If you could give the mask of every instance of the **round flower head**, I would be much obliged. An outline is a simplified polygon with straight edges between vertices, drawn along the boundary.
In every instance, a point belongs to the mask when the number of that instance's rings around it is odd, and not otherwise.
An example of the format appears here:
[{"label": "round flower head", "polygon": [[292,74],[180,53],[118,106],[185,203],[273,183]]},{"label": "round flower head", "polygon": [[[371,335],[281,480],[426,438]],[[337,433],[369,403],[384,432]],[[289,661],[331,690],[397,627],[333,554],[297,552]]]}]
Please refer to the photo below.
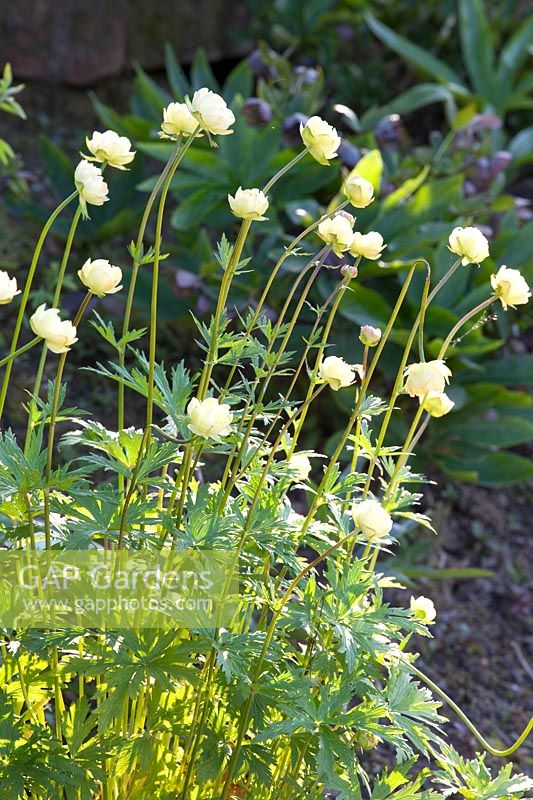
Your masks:
[{"label": "round flower head", "polygon": [[372,231],[364,235],[359,232],[354,232],[352,242],[350,246],[350,253],[355,257],[363,257],[370,260],[376,260],[380,258],[383,250],[386,246],[380,233]]},{"label": "round flower head", "polygon": [[215,398],[209,398],[202,400],[194,398],[188,403],[187,412],[190,420],[187,427],[195,434],[204,438],[210,438],[217,439],[230,433],[233,416],[229,405],[221,403]]},{"label": "round flower head", "polygon": [[426,625],[434,624],[436,617],[436,610],[432,600],[423,596],[415,597],[411,596],[410,601],[410,608],[417,620]]},{"label": "round flower head", "polygon": [[235,117],[232,111],[228,107],[224,99],[207,88],[202,88],[194,93],[192,100],[187,103],[192,114],[202,129],[214,135],[227,135],[233,132],[230,127],[235,121]]},{"label": "round flower head", "polygon": [[332,218],[328,218],[322,221],[318,226],[317,234],[327,245],[331,246],[335,254],[339,256],[349,249],[354,236],[353,231],[354,218],[350,214],[339,213]]},{"label": "round flower head", "polygon": [[117,133],[111,130],[103,132],[94,131],[91,138],[86,137],[86,145],[88,149],[92,154],[92,157],[88,157],[88,161],[95,161],[108,164],[113,167],[124,171],[126,165],[132,162],[135,156],[135,151],[131,151],[131,142],[127,137],[118,135]]},{"label": "round flower head", "polygon": [[393,522],[390,515],[376,499],[370,498],[353,504],[351,513],[355,525],[368,540],[380,539],[388,535],[392,528]]},{"label": "round flower head", "polygon": [[104,259],[88,259],[78,273],[80,280],[91,292],[99,297],[102,297],[107,294],[113,294],[119,291],[123,287],[120,283],[122,279],[122,271],[119,267],[111,265],[109,261]]},{"label": "round flower head", "polygon": [[526,281],[519,270],[506,267],[502,265],[496,274],[491,275],[491,284],[497,298],[501,300],[502,305],[505,310],[509,307],[514,308],[518,305],[525,304],[528,302],[531,296],[531,292]]},{"label": "round flower head", "polygon": [[161,127],[163,134],[173,137],[184,135],[190,136],[198,127],[199,123],[192,114],[186,103],[172,102],[163,110],[163,120]]},{"label": "round flower head", "polygon": [[76,168],[74,175],[74,180],[76,188],[79,194],[79,201],[85,216],[87,213],[87,204],[99,206],[103,205],[108,199],[108,187],[103,178],[101,170],[93,164],[83,159]]},{"label": "round flower head", "polygon": [[337,156],[337,152],[341,142],[341,139],[334,127],[318,116],[311,116],[305,124],[300,124],[300,134],[304,144],[309,152],[315,160],[324,165],[329,165],[329,161]]},{"label": "round flower head", "polygon": [[419,397],[420,402],[424,410],[429,413],[433,417],[438,418],[447,414],[451,411],[455,404],[448,396],[446,393],[441,393],[430,391],[424,396]]},{"label": "round flower head", "polygon": [[268,199],[262,191],[256,188],[248,189],[243,189],[239,187],[234,196],[228,195],[228,200],[232,213],[239,218],[257,221],[261,221],[267,219],[263,216],[268,209],[269,205]]},{"label": "round flower head", "polygon": [[296,478],[303,481],[307,479],[310,473],[312,468],[310,460],[305,453],[293,453],[288,460],[288,465]]},{"label": "round flower head", "polygon": [[442,395],[452,373],[443,360],[432,360],[434,361],[416,363],[409,365],[405,371],[406,380],[405,385],[405,391],[412,397],[422,397],[430,392]]},{"label": "round flower head", "polygon": [[11,302],[16,295],[21,293],[20,292],[17,287],[17,282],[16,278],[11,278],[7,272],[0,270],[0,305],[7,304]]},{"label": "round flower head", "polygon": [[374,188],[371,182],[367,180],[357,173],[351,173],[344,182],[343,187],[343,192],[352,205],[357,208],[365,208],[373,202],[374,198]]},{"label": "round flower head", "polygon": [[360,332],[359,339],[364,346],[370,347],[374,347],[380,342],[382,335],[381,329],[369,325],[365,325],[361,327]]},{"label": "round flower head", "polygon": [[343,359],[336,356],[328,356],[320,361],[319,372],[320,378],[330,386],[335,391],[349,386],[354,383],[356,375],[354,368]]},{"label": "round flower head", "polygon": [[489,256],[489,245],[487,239],[480,230],[474,227],[456,227],[452,231],[449,237],[449,248],[451,252],[461,257],[463,266],[472,263],[479,264]]},{"label": "round flower head", "polygon": [[47,309],[45,304],[41,304],[30,318],[30,326],[33,332],[39,337],[44,339],[49,350],[57,354],[65,353],[69,351],[71,346],[77,341],[76,334],[76,328],[69,320],[61,321],[58,308],[53,308]]}]

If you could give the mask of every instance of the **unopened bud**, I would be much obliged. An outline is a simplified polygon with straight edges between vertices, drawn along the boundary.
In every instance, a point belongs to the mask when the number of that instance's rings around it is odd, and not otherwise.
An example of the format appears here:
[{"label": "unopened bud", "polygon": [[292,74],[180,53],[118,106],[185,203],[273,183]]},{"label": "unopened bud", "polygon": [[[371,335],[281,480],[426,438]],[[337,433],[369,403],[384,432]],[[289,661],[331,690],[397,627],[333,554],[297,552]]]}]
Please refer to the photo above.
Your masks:
[{"label": "unopened bud", "polygon": [[356,265],[352,265],[344,264],[341,269],[341,274],[346,278],[356,278],[358,274],[358,268]]},{"label": "unopened bud", "polygon": [[373,347],[377,345],[381,339],[382,333],[380,329],[369,325],[365,325],[361,327],[360,332],[359,338],[363,345],[370,347]]}]

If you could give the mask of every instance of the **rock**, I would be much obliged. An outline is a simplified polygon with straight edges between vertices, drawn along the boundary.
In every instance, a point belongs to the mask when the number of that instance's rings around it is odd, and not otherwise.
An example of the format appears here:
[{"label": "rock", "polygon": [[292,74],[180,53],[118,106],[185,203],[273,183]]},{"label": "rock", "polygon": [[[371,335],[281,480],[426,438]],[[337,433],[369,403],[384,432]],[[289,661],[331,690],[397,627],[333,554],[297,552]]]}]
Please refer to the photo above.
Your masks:
[{"label": "rock", "polygon": [[164,43],[168,41],[173,45],[180,61],[190,61],[198,47],[204,47],[211,58],[238,56],[247,45],[232,35],[234,31],[245,26],[246,12],[243,3],[228,4],[223,0],[197,0],[193,3],[177,3],[173,0],[161,0],[150,2],[143,0],[80,0],[4,0],[0,17],[0,50],[3,62],[10,61],[16,78],[41,80],[75,86],[88,86],[102,79],[120,75],[136,62],[148,69],[156,69],[164,65]]}]

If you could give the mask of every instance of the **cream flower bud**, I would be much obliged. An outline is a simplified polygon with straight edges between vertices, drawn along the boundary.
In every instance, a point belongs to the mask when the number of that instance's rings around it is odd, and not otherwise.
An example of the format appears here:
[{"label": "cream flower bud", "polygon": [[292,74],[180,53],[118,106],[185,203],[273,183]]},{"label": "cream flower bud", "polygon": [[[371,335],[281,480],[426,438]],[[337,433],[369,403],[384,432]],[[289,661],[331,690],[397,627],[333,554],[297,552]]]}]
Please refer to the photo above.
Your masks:
[{"label": "cream flower bud", "polygon": [[370,347],[374,347],[380,342],[382,335],[381,329],[368,325],[363,325],[360,330],[359,340],[361,341],[363,345]]},{"label": "cream flower bud", "polygon": [[0,270],[0,305],[7,304],[11,302],[16,295],[21,293],[20,292],[17,287],[17,282],[16,278],[11,278],[7,272]]},{"label": "cream flower bud", "polygon": [[456,227],[452,231],[449,237],[449,248],[451,252],[461,257],[463,266],[472,263],[479,264],[489,256],[489,245],[487,239],[480,230],[474,227]]},{"label": "cream flower bud", "polygon": [[377,500],[370,498],[354,503],[351,513],[355,525],[368,540],[380,539],[388,535],[392,528],[393,522],[390,515]]},{"label": "cream flower bud", "polygon": [[91,292],[99,297],[102,297],[107,294],[113,294],[119,291],[123,287],[120,283],[122,279],[122,271],[119,267],[111,265],[109,261],[104,259],[88,259],[78,273],[80,280]]},{"label": "cream flower bud", "polygon": [[127,137],[122,136],[111,130],[103,132],[94,131],[91,138],[86,137],[86,146],[93,156],[87,159],[90,161],[104,162],[117,169],[124,170],[126,165],[132,162],[135,156],[135,151],[131,151],[131,142]]},{"label": "cream flower bud", "polygon": [[443,360],[432,360],[434,361],[416,363],[409,365],[405,371],[406,380],[405,385],[405,391],[412,397],[416,396],[420,397],[432,392],[439,394],[443,393],[446,385],[452,373]]},{"label": "cream flower bud", "polygon": [[357,173],[352,172],[345,180],[343,186],[343,193],[354,207],[359,208],[365,208],[373,202],[374,198],[374,188],[371,182],[367,180]]},{"label": "cream flower bud", "polygon": [[65,353],[69,351],[71,346],[77,341],[76,335],[77,331],[75,326],[68,320],[62,321],[60,318],[60,311],[56,308],[47,309],[45,304],[41,304],[30,318],[30,326],[33,332],[39,337],[44,339],[49,350],[57,354]]},{"label": "cream flower bud", "polygon": [[327,218],[320,223],[317,231],[319,236],[327,245],[331,246],[336,255],[340,256],[344,252],[349,249],[354,235],[353,230],[354,218],[348,214],[340,213],[331,218]]},{"label": "cream flower bud", "polygon": [[343,277],[353,279],[357,277],[358,273],[358,267],[354,264],[355,265],[344,264],[341,268],[341,273]]},{"label": "cream flower bud", "polygon": [[288,460],[288,465],[296,478],[303,481],[307,479],[311,471],[312,467],[310,460],[305,453],[293,453]]},{"label": "cream flower bud", "polygon": [[359,232],[354,232],[352,242],[350,246],[350,253],[355,257],[361,256],[370,260],[376,260],[380,258],[383,250],[386,246],[380,233],[372,231],[364,235]]},{"label": "cream flower bud", "polygon": [[79,200],[85,215],[87,204],[99,206],[103,205],[108,199],[108,187],[103,178],[101,170],[93,164],[83,159],[76,168],[74,175],[74,180],[76,188],[79,194]]},{"label": "cream flower bud", "polygon": [[420,402],[424,410],[429,413],[433,417],[438,418],[447,414],[451,411],[455,404],[448,396],[446,393],[441,393],[430,391],[424,396],[420,396]]},{"label": "cream flower bud", "polygon": [[266,220],[264,215],[268,209],[269,205],[268,199],[262,191],[256,188],[248,189],[243,189],[239,187],[234,196],[228,195],[228,200],[232,213],[239,218],[258,221]]},{"label": "cream flower bud", "polygon": [[177,136],[186,135],[190,136],[198,127],[199,123],[192,114],[186,103],[172,102],[163,110],[163,121],[161,125],[162,132],[168,136]]},{"label": "cream flower bud", "polygon": [[436,610],[432,600],[423,596],[415,597],[411,596],[410,601],[410,608],[417,620],[426,625],[434,624],[436,617]]},{"label": "cream flower bud", "polygon": [[211,438],[216,439],[221,436],[227,436],[230,432],[230,427],[233,417],[231,410],[229,405],[221,403],[215,398],[211,397],[203,400],[194,397],[188,404],[187,411],[190,420],[188,427],[193,433],[204,438]]},{"label": "cream flower bud", "polygon": [[343,359],[336,356],[329,356],[321,360],[319,367],[319,374],[321,379],[328,384],[335,391],[349,386],[354,383],[356,375],[354,368]]},{"label": "cream flower bud", "polygon": [[509,307],[514,308],[518,305],[525,304],[528,302],[531,296],[531,292],[526,281],[519,270],[506,267],[502,265],[496,274],[491,275],[491,284],[497,298],[500,299],[505,310]]},{"label": "cream flower bud", "polygon": [[192,100],[187,103],[192,115],[194,116],[201,128],[215,135],[227,135],[232,133],[231,126],[235,121],[235,117],[232,111],[228,107],[224,99],[207,88],[202,88],[194,93]]},{"label": "cream flower bud", "polygon": [[315,160],[324,165],[329,165],[329,160],[335,158],[341,142],[341,139],[334,127],[318,116],[311,116],[305,124],[300,124],[300,134],[304,144],[309,152]]}]

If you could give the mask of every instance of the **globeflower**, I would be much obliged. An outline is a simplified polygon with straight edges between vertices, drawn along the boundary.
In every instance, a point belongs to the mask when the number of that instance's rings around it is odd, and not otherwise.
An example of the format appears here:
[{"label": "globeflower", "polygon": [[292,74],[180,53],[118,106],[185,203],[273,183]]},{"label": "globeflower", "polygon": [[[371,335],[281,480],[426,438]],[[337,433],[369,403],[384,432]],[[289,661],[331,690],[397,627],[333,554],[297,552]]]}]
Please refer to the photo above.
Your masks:
[{"label": "globeflower", "polygon": [[76,336],[77,332],[76,327],[68,320],[61,321],[59,309],[55,308],[46,309],[46,304],[41,304],[30,318],[30,326],[33,332],[39,337],[44,339],[49,350],[54,353],[59,354],[68,352],[70,348],[77,340]]},{"label": "globeflower", "polygon": [[217,439],[230,433],[233,416],[229,405],[221,403],[215,398],[211,397],[203,400],[196,398],[191,399],[187,408],[187,412],[190,420],[188,426],[192,433],[205,438]]},{"label": "globeflower", "polygon": [[355,380],[356,374],[353,367],[347,363],[344,359],[336,356],[329,356],[321,360],[319,368],[319,374],[322,380],[327,383],[335,391],[349,386],[353,384]]},{"label": "globeflower", "polygon": [[312,469],[311,463],[309,457],[304,453],[293,453],[288,460],[288,465],[296,478],[303,481],[307,479]]},{"label": "globeflower", "polygon": [[436,617],[436,610],[432,600],[423,596],[415,597],[411,596],[410,601],[410,608],[417,620],[426,625],[434,624]]},{"label": "globeflower", "polygon": [[452,231],[449,237],[449,248],[451,252],[461,257],[463,266],[473,263],[479,264],[489,256],[489,246],[488,241],[481,231],[474,227],[456,227]]},{"label": "globeflower", "polygon": [[354,235],[353,230],[354,218],[348,214],[340,213],[332,218],[328,218],[322,221],[318,226],[318,235],[327,245],[331,246],[335,254],[339,256],[349,249]]},{"label": "globeflower", "polygon": [[119,267],[111,265],[109,261],[104,259],[87,260],[78,272],[79,279],[91,292],[99,297],[118,292],[122,287],[120,283],[122,279],[122,271]]},{"label": "globeflower", "polygon": [[17,294],[20,294],[20,290],[18,290],[17,282],[16,278],[11,278],[6,271],[0,270],[0,305],[9,304]]},{"label": "globeflower", "polygon": [[349,249],[351,254],[355,257],[361,256],[370,260],[376,260],[380,258],[383,250],[386,246],[380,233],[374,231],[370,231],[366,235],[359,232],[354,232],[351,244]]},{"label": "globeflower", "polygon": [[161,125],[162,133],[168,136],[177,137],[183,135],[191,135],[199,127],[199,123],[192,114],[186,103],[172,102],[163,110],[163,121]]},{"label": "globeflower", "polygon": [[266,219],[263,215],[268,211],[269,204],[268,199],[262,191],[256,188],[248,189],[243,189],[239,187],[234,196],[228,195],[228,200],[232,213],[236,216],[243,219],[258,221],[262,221]]},{"label": "globeflower", "polygon": [[372,183],[364,178],[356,172],[349,174],[344,182],[343,187],[343,192],[352,205],[357,208],[365,208],[373,202],[374,198],[374,188]]},{"label": "globeflower", "polygon": [[525,304],[528,302],[531,296],[531,292],[526,281],[519,270],[506,267],[502,265],[496,274],[491,275],[491,284],[497,298],[501,301],[502,305],[505,310],[509,307],[514,308],[518,305]]},{"label": "globeflower", "polygon": [[108,187],[103,178],[101,170],[93,164],[84,159],[77,165],[74,175],[74,180],[76,188],[79,194],[79,201],[85,217],[87,214],[87,204],[99,206],[103,205],[108,199]]},{"label": "globeflower", "polygon": [[190,112],[202,129],[214,135],[228,135],[232,133],[231,126],[235,121],[235,116],[221,96],[213,92],[207,88],[202,88],[194,93],[192,100],[187,102]]},{"label": "globeflower", "polygon": [[365,325],[361,327],[360,332],[359,339],[364,346],[370,347],[374,347],[380,342],[382,335],[381,329],[369,325]]},{"label": "globeflower", "polygon": [[430,392],[442,394],[449,379],[452,373],[443,360],[432,360],[434,361],[416,363],[409,365],[405,371],[406,380],[405,385],[405,391],[412,397],[422,397]]},{"label": "globeflower", "polygon": [[305,124],[300,124],[300,133],[303,142],[309,152],[315,160],[324,165],[329,165],[329,161],[337,156],[337,152],[341,142],[341,139],[334,127],[318,116],[311,116]]},{"label": "globeflower", "polygon": [[132,162],[135,156],[135,151],[131,151],[131,142],[127,137],[122,136],[111,130],[103,132],[94,131],[91,138],[86,137],[86,145],[88,149],[92,154],[92,157],[84,157],[89,161],[95,161],[108,164],[117,169],[124,170],[126,165]]},{"label": "globeflower", "polygon": [[361,531],[364,536],[369,540],[379,539],[387,536],[392,528],[393,521],[390,515],[376,499],[370,498],[353,504],[351,513],[354,523]]},{"label": "globeflower", "polygon": [[447,414],[451,411],[455,404],[445,392],[441,393],[430,391],[424,396],[419,397],[420,402],[424,410],[429,413],[432,417],[439,418]]}]

